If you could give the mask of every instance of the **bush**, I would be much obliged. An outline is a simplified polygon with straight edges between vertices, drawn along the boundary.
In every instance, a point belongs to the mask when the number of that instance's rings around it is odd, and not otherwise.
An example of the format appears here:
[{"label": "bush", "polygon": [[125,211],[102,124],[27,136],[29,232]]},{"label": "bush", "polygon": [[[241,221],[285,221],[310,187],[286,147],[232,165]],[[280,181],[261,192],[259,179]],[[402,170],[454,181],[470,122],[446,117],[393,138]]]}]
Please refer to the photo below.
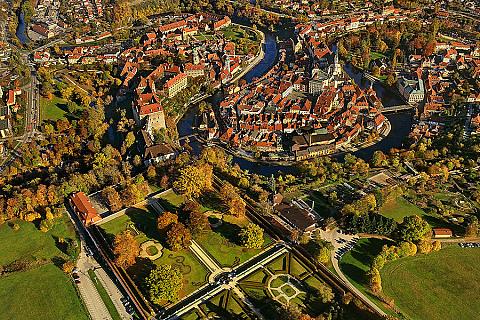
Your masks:
[{"label": "bush", "polygon": [[63,263],[62,268],[63,272],[65,272],[66,274],[70,274],[74,271],[73,270],[75,267],[74,263],[71,261],[65,261],[67,262]]}]

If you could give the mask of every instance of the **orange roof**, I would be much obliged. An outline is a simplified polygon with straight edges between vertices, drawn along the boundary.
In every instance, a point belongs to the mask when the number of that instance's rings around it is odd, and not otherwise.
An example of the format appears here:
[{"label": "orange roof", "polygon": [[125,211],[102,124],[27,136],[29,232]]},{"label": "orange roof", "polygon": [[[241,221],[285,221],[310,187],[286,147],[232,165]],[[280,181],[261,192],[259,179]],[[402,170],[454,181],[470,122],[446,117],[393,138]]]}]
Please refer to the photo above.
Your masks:
[{"label": "orange roof", "polygon": [[72,203],[81,216],[82,221],[88,226],[88,225],[102,219],[101,218],[97,211],[93,206],[87,196],[83,192],[79,192],[71,196]]},{"label": "orange roof", "polygon": [[182,79],[187,77],[188,76],[184,73],[181,73],[175,76],[175,77],[171,79],[166,82],[165,87],[169,88],[170,87],[174,85],[178,82],[182,80]]}]

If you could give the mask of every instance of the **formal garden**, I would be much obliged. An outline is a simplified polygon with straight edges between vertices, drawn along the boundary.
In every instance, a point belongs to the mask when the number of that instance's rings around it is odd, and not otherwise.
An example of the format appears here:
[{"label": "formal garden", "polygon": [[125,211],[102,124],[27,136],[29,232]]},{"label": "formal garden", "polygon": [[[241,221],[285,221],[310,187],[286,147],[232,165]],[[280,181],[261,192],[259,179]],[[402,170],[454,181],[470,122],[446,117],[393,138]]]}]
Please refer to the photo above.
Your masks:
[{"label": "formal garden", "polygon": [[[130,207],[111,220],[107,219],[98,225],[108,242],[115,248],[115,242],[120,235],[124,235],[126,230],[138,246],[132,261],[126,268],[139,287],[145,289],[144,281],[155,267],[169,265],[180,271],[183,284],[178,294],[179,300],[207,283],[210,272],[206,266],[200,261],[191,249],[189,240],[183,245],[176,249],[172,248],[168,238],[172,229],[172,224],[181,226],[179,230],[175,231],[177,235],[182,235],[182,242],[185,236],[193,238],[220,267],[234,267],[248,260],[272,244],[272,239],[264,233],[260,247],[250,248],[246,247],[240,243],[239,233],[251,223],[245,216],[237,217],[222,213],[225,209],[222,205],[218,195],[214,192],[207,192],[196,201],[186,202],[184,198],[173,191],[169,190],[157,195],[153,198],[147,199],[146,204]],[[174,301],[165,301],[160,304],[165,307]],[[192,213],[199,221],[192,223]],[[183,221],[188,230],[183,229]],[[164,222],[166,226],[160,227]]]},{"label": "formal garden", "polygon": [[[112,244],[115,236],[128,229],[133,234],[141,249],[139,258],[134,265],[128,269],[134,280],[141,284],[152,268],[156,265],[172,265],[178,268],[183,276],[183,287],[179,294],[180,298],[194,291],[206,283],[208,276],[207,270],[188,248],[175,252],[168,249],[159,242],[159,233],[157,229],[157,222],[158,214],[150,205],[127,208],[125,214],[105,223],[101,224],[100,228],[104,231],[109,240]],[[176,205],[171,202],[171,206]],[[168,194],[167,199],[171,196]]]},{"label": "formal garden", "polygon": [[276,315],[278,304],[283,305],[294,304],[298,306],[307,313],[313,315],[318,315],[327,310],[329,304],[334,300],[334,294],[329,286],[324,283],[312,270],[301,262],[292,253],[286,253],[240,281],[239,285],[252,302],[266,318],[273,319]]}]

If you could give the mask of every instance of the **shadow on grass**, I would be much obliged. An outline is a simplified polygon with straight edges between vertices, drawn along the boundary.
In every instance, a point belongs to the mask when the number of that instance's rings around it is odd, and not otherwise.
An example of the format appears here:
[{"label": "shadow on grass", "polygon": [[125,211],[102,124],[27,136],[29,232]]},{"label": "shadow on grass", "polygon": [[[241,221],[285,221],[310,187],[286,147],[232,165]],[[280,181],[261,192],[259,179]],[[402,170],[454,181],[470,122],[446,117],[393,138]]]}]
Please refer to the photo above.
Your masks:
[{"label": "shadow on grass", "polygon": [[360,284],[365,285],[367,284],[367,276],[365,271],[357,266],[349,263],[341,263],[341,268],[344,274],[348,275],[348,277],[352,279],[356,282]]},{"label": "shadow on grass", "polygon": [[157,214],[152,210],[147,210],[136,208],[126,208],[126,213],[134,224],[137,229],[145,234],[149,238],[158,239],[159,235],[157,228]]},{"label": "shadow on grass", "polygon": [[223,211],[224,209],[223,205],[222,204],[222,200],[219,198],[218,193],[214,192],[207,192],[200,197],[199,202],[202,206],[213,210],[219,211]]},{"label": "shadow on grass", "polygon": [[172,213],[176,213],[178,209],[180,208],[176,206],[172,204],[172,203],[165,199],[160,198],[156,198],[157,202],[161,205],[161,207],[165,209],[165,211],[168,211]]},{"label": "shadow on grass", "polygon": [[135,264],[128,268],[128,272],[132,277],[135,281],[136,283],[141,284],[142,287],[144,287],[144,281],[155,267],[155,265],[150,259],[146,258],[137,257],[136,260]]},{"label": "shadow on grass", "polygon": [[226,221],[222,221],[224,222],[218,227],[214,229],[213,230],[213,231],[218,233],[221,235],[230,242],[235,244],[240,245],[238,233],[241,231],[241,227],[235,224]]}]

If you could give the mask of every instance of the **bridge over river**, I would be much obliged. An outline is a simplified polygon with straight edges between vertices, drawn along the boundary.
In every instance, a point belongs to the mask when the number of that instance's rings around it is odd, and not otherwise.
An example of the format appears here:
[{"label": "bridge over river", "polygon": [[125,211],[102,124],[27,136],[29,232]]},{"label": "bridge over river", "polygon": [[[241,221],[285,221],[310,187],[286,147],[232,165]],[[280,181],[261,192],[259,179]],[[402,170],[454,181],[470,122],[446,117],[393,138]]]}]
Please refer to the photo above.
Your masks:
[{"label": "bridge over river", "polygon": [[403,104],[401,105],[397,105],[385,107],[381,109],[381,112],[384,113],[389,113],[394,112],[405,111],[410,110],[415,108],[415,106],[410,104]]}]

